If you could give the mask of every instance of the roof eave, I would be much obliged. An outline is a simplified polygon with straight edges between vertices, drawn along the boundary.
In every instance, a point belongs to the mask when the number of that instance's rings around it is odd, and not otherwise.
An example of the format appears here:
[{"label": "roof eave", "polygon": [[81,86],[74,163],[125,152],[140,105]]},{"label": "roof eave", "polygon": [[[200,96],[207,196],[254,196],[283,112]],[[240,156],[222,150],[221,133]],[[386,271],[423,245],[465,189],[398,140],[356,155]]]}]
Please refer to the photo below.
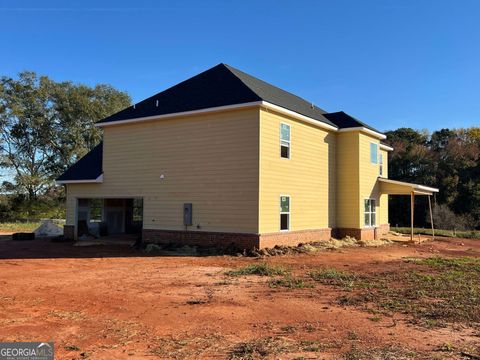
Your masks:
[{"label": "roof eave", "polygon": [[96,179],[92,179],[72,180],[57,180],[54,182],[58,185],[71,184],[75,184],[94,183],[103,183],[103,174],[101,174]]},{"label": "roof eave", "polygon": [[381,140],[383,140],[387,138],[387,136],[383,134],[365,127],[352,127],[348,128],[342,128],[337,131],[340,132],[345,132],[358,131],[366,133],[372,136]]}]

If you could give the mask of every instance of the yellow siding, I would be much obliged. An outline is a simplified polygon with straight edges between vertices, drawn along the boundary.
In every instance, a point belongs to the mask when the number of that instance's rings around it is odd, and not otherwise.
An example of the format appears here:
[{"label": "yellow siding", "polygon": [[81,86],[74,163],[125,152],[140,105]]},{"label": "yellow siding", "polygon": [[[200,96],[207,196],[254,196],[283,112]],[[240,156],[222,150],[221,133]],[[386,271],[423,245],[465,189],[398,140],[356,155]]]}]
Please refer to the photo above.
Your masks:
[{"label": "yellow siding", "polygon": [[[83,197],[142,197],[144,201],[144,229],[183,230],[182,203],[193,202],[193,225],[189,230],[258,233],[258,221],[259,173],[258,164],[259,142],[259,109],[249,109],[151,122],[111,126],[104,128],[104,157],[103,161],[104,179],[103,184],[68,184],[67,222],[74,225],[75,199]],[[197,223],[202,227],[197,229]]]},{"label": "yellow siding", "polygon": [[[290,231],[335,227],[335,135],[319,128],[278,114],[260,110],[260,202],[259,225],[260,233],[271,233],[280,231],[280,217],[279,212],[280,202],[279,195],[290,195]],[[290,125],[291,133],[291,154],[290,159],[280,158],[280,126],[282,122]]]},{"label": "yellow siding", "polygon": [[360,164],[360,216],[359,221],[360,227],[364,227],[364,199],[369,198],[377,199],[376,200],[377,207],[376,212],[377,219],[376,226],[388,223],[388,199],[384,196],[380,196],[380,186],[378,181],[379,173],[379,164],[373,164],[370,160],[370,144],[373,143],[377,144],[378,148],[378,154],[380,154],[379,144],[379,140],[363,133],[360,133],[359,142]]},{"label": "yellow siding", "polygon": [[337,227],[342,228],[360,228],[359,222],[360,210],[358,205],[360,201],[359,192],[359,132],[345,132],[336,134],[337,140],[337,151],[336,155],[337,167],[337,197],[336,218]]},{"label": "yellow siding", "polygon": [[[380,204],[378,220],[379,220],[378,224],[387,224],[389,223],[388,212],[388,195],[386,194],[380,194]],[[380,150],[383,157],[383,177],[388,178],[388,152],[384,150]]]}]

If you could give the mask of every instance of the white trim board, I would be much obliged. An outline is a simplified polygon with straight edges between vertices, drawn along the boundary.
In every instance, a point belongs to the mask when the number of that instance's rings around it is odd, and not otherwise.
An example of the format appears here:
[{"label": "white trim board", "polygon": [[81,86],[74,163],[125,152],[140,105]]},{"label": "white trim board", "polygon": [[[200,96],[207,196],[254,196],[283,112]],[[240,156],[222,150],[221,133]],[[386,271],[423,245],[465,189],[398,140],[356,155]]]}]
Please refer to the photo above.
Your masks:
[{"label": "white trim board", "polygon": [[56,184],[62,185],[63,184],[72,184],[91,183],[103,183],[103,174],[102,174],[95,179],[76,180],[68,180],[60,181],[56,181]]},{"label": "white trim board", "polygon": [[344,132],[355,131],[361,131],[380,139],[386,139],[385,135],[369,129],[365,127],[359,127],[339,129],[335,126],[330,125],[321,121],[298,113],[274,104],[264,101],[256,101],[258,102],[253,102],[215,107],[189,111],[181,112],[159,115],[137,118],[100,123],[95,124],[96,127],[103,127],[134,123],[157,120],[169,119],[200,114],[212,113],[230,110],[240,109],[252,107],[262,107],[267,110],[271,110],[304,122],[308,123],[317,127],[326,129],[332,131]]}]

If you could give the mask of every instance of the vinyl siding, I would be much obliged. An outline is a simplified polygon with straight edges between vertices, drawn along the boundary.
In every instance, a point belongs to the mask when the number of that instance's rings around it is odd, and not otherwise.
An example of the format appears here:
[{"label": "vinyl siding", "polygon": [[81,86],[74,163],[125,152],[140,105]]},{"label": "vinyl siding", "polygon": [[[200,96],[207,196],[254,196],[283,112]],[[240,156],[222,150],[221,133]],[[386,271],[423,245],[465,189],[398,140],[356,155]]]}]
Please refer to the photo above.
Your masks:
[{"label": "vinyl siding", "polygon": [[379,145],[379,140],[361,132],[359,136],[360,174],[360,216],[359,223],[360,227],[364,227],[364,199],[371,198],[376,200],[376,226],[388,223],[388,200],[384,196],[380,196],[380,185],[378,181],[379,173],[379,164],[377,158],[377,164],[372,164],[370,157],[370,144],[373,143],[377,144],[378,154],[378,159],[381,152]]},{"label": "vinyl siding", "polygon": [[104,156],[103,160],[104,180],[103,184],[68,184],[67,211],[68,224],[75,224],[75,198],[102,197],[142,197],[144,201],[144,229],[183,230],[182,203],[193,202],[193,225],[189,230],[258,233],[259,168],[258,164],[259,142],[259,109],[249,109],[142,123],[104,127]]},{"label": "vinyl siding", "polygon": [[[259,225],[260,233],[270,233],[280,231],[280,195],[290,195],[290,231],[335,227],[335,135],[327,131],[282,115],[264,110],[260,111],[260,160]],[[280,123],[290,124],[291,145],[290,159],[280,158]]]},{"label": "vinyl siding", "polygon": [[[388,195],[386,194],[380,194],[379,224],[387,224],[389,223],[388,206]],[[380,150],[381,155],[382,153],[383,159],[383,177],[388,178],[388,152],[385,150]]]},{"label": "vinyl siding", "polygon": [[344,132],[336,134],[337,148],[336,156],[337,166],[337,192],[336,223],[338,228],[360,228],[359,220],[360,214],[360,209],[358,205],[360,202],[359,190],[360,186],[359,179],[359,132]]}]

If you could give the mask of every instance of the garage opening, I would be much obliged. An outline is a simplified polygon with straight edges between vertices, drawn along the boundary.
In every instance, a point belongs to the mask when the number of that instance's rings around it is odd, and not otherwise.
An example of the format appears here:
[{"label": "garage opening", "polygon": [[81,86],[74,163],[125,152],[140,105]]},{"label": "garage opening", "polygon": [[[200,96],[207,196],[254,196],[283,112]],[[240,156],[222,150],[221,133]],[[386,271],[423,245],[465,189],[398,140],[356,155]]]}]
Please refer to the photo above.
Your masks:
[{"label": "garage opening", "polygon": [[77,204],[77,239],[90,238],[102,238],[106,237],[123,239],[138,237],[141,233],[143,225],[143,198],[79,198]]}]

